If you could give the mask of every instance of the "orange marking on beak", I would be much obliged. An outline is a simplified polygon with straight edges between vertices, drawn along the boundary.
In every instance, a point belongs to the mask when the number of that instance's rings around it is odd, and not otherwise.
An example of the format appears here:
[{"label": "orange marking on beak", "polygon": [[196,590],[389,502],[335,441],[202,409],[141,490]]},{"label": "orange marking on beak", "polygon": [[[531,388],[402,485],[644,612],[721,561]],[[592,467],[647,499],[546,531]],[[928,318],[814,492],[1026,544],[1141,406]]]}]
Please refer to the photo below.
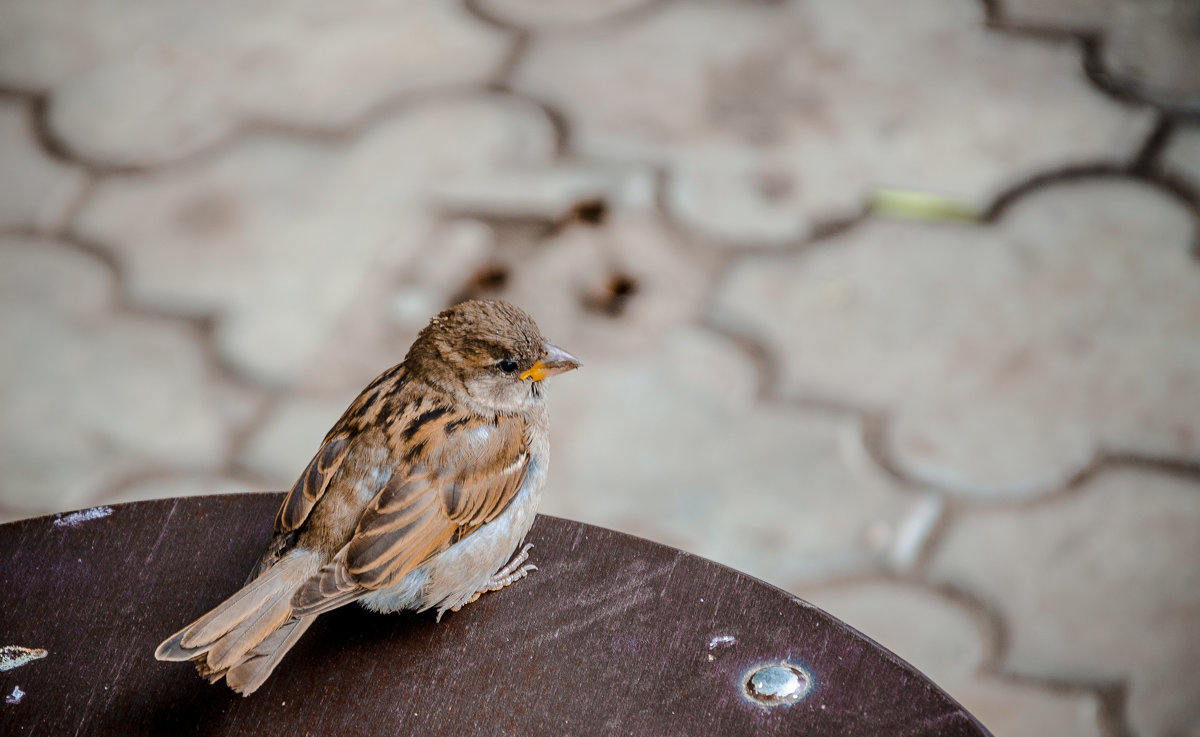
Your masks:
[{"label": "orange marking on beak", "polygon": [[532,367],[521,374],[520,378],[524,380],[527,379],[531,379],[534,381],[541,381],[549,375],[546,370],[546,368],[542,361],[537,361]]}]

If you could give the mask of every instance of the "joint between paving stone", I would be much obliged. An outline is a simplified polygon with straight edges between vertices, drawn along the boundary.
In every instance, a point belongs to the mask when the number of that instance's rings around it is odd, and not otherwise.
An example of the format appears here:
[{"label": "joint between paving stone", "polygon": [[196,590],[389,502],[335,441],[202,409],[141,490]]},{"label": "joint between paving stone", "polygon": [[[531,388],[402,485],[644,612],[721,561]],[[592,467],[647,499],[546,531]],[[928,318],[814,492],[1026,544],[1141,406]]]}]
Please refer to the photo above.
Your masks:
[{"label": "joint between paving stone", "polygon": [[1082,56],[1083,69],[1089,80],[1094,86],[1115,100],[1130,106],[1151,105],[1158,109],[1186,116],[1200,116],[1200,103],[1188,103],[1164,99],[1153,92],[1139,87],[1136,82],[1123,80],[1109,70],[1103,59],[1105,40],[1104,33],[1078,33]]},{"label": "joint between paving stone", "polygon": [[768,248],[741,246],[734,241],[722,240],[692,228],[674,213],[668,199],[674,173],[668,163],[657,163],[649,166],[654,181],[653,204],[655,213],[671,232],[679,236],[692,247],[706,248],[718,252],[725,251],[728,255],[723,259],[722,268],[730,267],[735,259],[742,256],[751,256],[776,250]]},{"label": "joint between paving stone", "polygon": [[[818,394],[787,394],[773,392],[765,399],[770,402],[788,408],[838,416],[846,416],[855,418],[865,434],[865,429],[878,410],[871,409],[846,399]],[[891,479],[915,490],[930,490],[928,486],[910,483],[907,479],[899,478],[887,472]],[[873,464],[886,472],[869,453],[867,455]],[[867,448],[864,441],[863,448]]]},{"label": "joint between paving stone", "polygon": [[51,158],[62,163],[79,167],[94,175],[115,174],[134,174],[146,170],[146,167],[131,165],[119,165],[94,160],[73,149],[68,142],[55,133],[49,121],[50,108],[52,92],[30,94],[30,99],[34,138],[41,150]]},{"label": "joint between paving stone", "polygon": [[[900,490],[916,494],[932,495],[938,499],[941,505],[936,518],[919,542],[916,553],[910,567],[913,575],[930,585],[926,577],[932,558],[965,508],[977,505],[978,501],[965,498],[955,490],[944,488],[925,480],[915,478],[903,470],[887,450],[885,438],[890,417],[886,410],[860,410],[862,418],[861,427],[861,444],[868,459],[878,468],[896,482]],[[989,613],[999,621],[1000,615],[998,610],[984,606],[983,610]]]},{"label": "joint between paving stone", "polygon": [[[1161,142],[1148,138],[1146,146],[1152,156],[1143,169],[1135,169],[1135,174],[1146,181],[1161,187],[1164,191],[1177,198],[1192,210],[1196,218],[1200,220],[1200,189],[1189,180],[1164,165],[1162,160],[1174,137],[1181,133],[1180,121],[1177,117],[1168,115],[1163,117],[1162,126],[1165,130],[1164,137]],[[1198,236],[1194,253],[1200,257],[1200,233]],[[1156,148],[1151,148],[1151,144],[1158,144]]]},{"label": "joint between paving stone", "polygon": [[644,0],[629,7],[606,11],[605,15],[580,21],[542,24],[535,21],[523,22],[519,20],[511,20],[487,7],[487,0],[461,0],[464,9],[476,19],[499,30],[518,31],[533,33],[542,32],[551,33],[559,29],[573,30],[579,28],[591,29],[617,26],[635,21],[674,1],[672,0]]},{"label": "joint between paving stone", "polygon": [[1092,474],[1097,475],[1104,472],[1126,468],[1145,471],[1186,481],[1200,482],[1200,461],[1189,459],[1182,459],[1166,457],[1156,457],[1139,454],[1115,451],[1102,454]]},{"label": "joint between paving stone", "polygon": [[554,138],[554,150],[555,158],[560,159],[572,154],[570,122],[567,116],[550,102],[523,91],[511,89],[506,86],[490,91],[494,94],[506,97],[526,103],[538,109],[547,119],[550,124]]},{"label": "joint between paving stone", "polygon": [[[118,164],[96,160],[77,151],[55,133],[48,120],[52,91],[26,90],[0,85],[0,99],[10,99],[27,104],[30,118],[30,132],[40,151],[58,163],[80,169],[89,175],[90,181],[85,189],[89,191],[96,177],[111,175],[134,175],[154,169],[183,165],[216,152],[238,136],[237,128],[211,145],[158,166]],[[70,209],[72,216],[86,197],[81,195],[79,202],[73,203]]]},{"label": "joint between paving stone", "polygon": [[1063,696],[1089,694],[1095,698],[1098,706],[1097,720],[1100,733],[1106,737],[1137,737],[1127,718],[1128,682],[1123,679],[1097,681],[1057,678],[1016,673],[998,668],[980,668],[986,674],[1001,681],[1032,688]]},{"label": "joint between paving stone", "polygon": [[175,312],[138,303],[131,299],[123,265],[113,251],[104,244],[81,235],[68,226],[61,234],[32,234],[37,238],[58,243],[81,253],[103,265],[113,279],[114,287],[114,301],[110,309],[114,315],[150,321],[158,321],[182,328],[196,340],[205,359],[205,366],[211,378],[229,383],[237,388],[251,393],[259,399],[278,393],[278,388],[264,385],[243,374],[233,365],[225,360],[215,345],[214,336],[220,318],[213,312],[198,314]]},{"label": "joint between paving stone", "polygon": [[520,30],[512,30],[509,48],[497,64],[496,68],[484,86],[490,90],[514,93],[511,83],[514,72],[525,56],[531,42],[531,33]]},{"label": "joint between paving stone", "polygon": [[947,507],[922,549],[918,566],[923,568],[935,546],[934,542],[942,537],[961,506],[1024,509],[1035,508],[1076,492],[1084,487],[1087,481],[1106,468],[1104,454],[1097,451],[1089,461],[1060,485],[1030,495],[1015,497],[965,496],[963,489],[939,483],[935,480],[917,477],[907,472],[888,449],[887,436],[892,414],[885,410],[873,410],[867,412],[863,428],[863,445],[870,459],[905,488],[930,491],[942,497]]},{"label": "joint between paving stone", "polygon": [[790,255],[843,234],[866,221],[870,215],[870,207],[866,198],[861,198],[860,203],[854,212],[815,219],[807,228],[805,232],[786,242],[764,243],[742,243],[734,239],[721,238],[698,230],[684,222],[674,211],[668,201],[671,180],[674,175],[669,164],[649,165],[655,179],[654,207],[663,221],[672,231],[680,234],[690,242],[726,252],[734,259],[762,255]]},{"label": "joint between paving stone", "polygon": [[[600,20],[592,21],[589,25],[593,27],[600,26],[617,26],[637,21],[648,15],[658,12],[677,0],[645,0],[644,2],[617,11]],[[764,0],[768,2],[780,2],[780,0]]]},{"label": "joint between paving stone", "polygon": [[159,170],[185,165],[195,160],[217,156],[245,139],[257,136],[273,137],[332,148],[351,145],[366,130],[393,116],[398,116],[429,102],[477,93],[493,94],[486,86],[464,85],[403,92],[379,101],[342,125],[328,126],[294,124],[285,120],[254,118],[241,119],[222,137],[197,151],[148,168]]},{"label": "joint between paving stone", "polygon": [[1016,22],[1006,18],[998,0],[981,0],[986,8],[985,27],[993,32],[1021,37],[1049,43],[1074,44],[1079,48],[1081,71],[1100,92],[1120,103],[1133,106],[1141,106],[1147,102],[1128,93],[1107,70],[1102,60],[1102,34],[1098,31],[1056,28],[1034,24]]},{"label": "joint between paving stone", "polygon": [[776,388],[780,374],[777,361],[771,353],[765,342],[733,328],[720,324],[711,318],[711,311],[706,310],[704,315],[695,321],[697,327],[712,333],[725,340],[746,356],[754,367],[757,376],[756,401],[763,404],[777,401]]},{"label": "joint between paving stone", "polygon": [[[1003,218],[1006,212],[1021,199],[1042,189],[1064,183],[1092,179],[1129,179],[1155,188],[1173,198],[1189,210],[1194,219],[1200,221],[1200,193],[1181,177],[1164,169],[1158,162],[1175,129],[1174,119],[1164,115],[1159,120],[1130,162],[1124,166],[1108,162],[1080,164],[1038,173],[998,193],[980,217],[981,224],[994,224]],[[1200,260],[1200,226],[1190,251],[1194,259]]]},{"label": "joint between paving stone", "polygon": [[[523,245],[536,248],[561,235],[572,227],[599,227],[600,222],[589,222],[583,211],[585,207],[599,213],[592,218],[605,218],[612,206],[604,195],[577,199],[557,213],[514,213],[483,209],[475,206],[443,203],[434,203],[430,206],[440,222],[449,223],[464,221],[473,221],[487,226],[495,236],[488,245],[487,265],[497,265],[514,260],[501,257],[501,253],[506,250],[504,243],[514,240],[524,241]],[[505,237],[505,231],[523,231],[523,237],[510,239]],[[472,274],[467,281],[467,287],[476,277]]]},{"label": "joint between paving stone", "polygon": [[67,167],[80,177],[78,185],[50,223],[21,225],[0,229],[3,234],[35,238],[47,236],[63,241],[70,240],[70,227],[94,190],[97,180],[94,172],[89,166],[70,157],[67,152],[54,150],[48,146],[36,108],[39,95],[0,90],[0,100],[9,99],[21,106],[27,133],[39,152],[60,166]]},{"label": "joint between paving stone", "polygon": [[999,4],[999,0],[979,0],[984,12],[984,21],[985,27],[992,27],[1002,21],[1002,10]]},{"label": "joint between paving stone", "polygon": [[0,83],[0,101],[28,102],[42,93],[23,89]]},{"label": "joint between paving stone", "polygon": [[1127,164],[1108,162],[1080,163],[1038,173],[1012,185],[996,195],[980,217],[981,224],[993,224],[1002,219],[1007,211],[1020,200],[1043,189],[1065,183],[1090,180],[1126,179],[1154,187],[1182,204],[1194,218],[1200,218],[1200,210],[1197,206],[1196,195],[1182,180],[1162,172],[1159,167],[1152,167],[1148,170],[1138,167],[1137,155]]},{"label": "joint between paving stone", "polygon": [[466,12],[477,20],[495,29],[508,32],[521,33],[528,33],[530,30],[519,24],[513,23],[489,10],[480,0],[460,0],[462,6]]},{"label": "joint between paving stone", "polygon": [[[43,245],[77,254],[105,274],[110,286],[109,296],[102,309],[105,321],[138,325],[143,329],[155,327],[168,330],[190,345],[195,352],[201,382],[241,403],[241,410],[226,418],[223,430],[214,437],[214,451],[211,461],[178,463],[168,458],[131,458],[132,463],[100,477],[97,484],[79,503],[100,503],[120,497],[123,489],[165,476],[218,473],[232,465],[239,437],[252,430],[251,421],[262,412],[264,391],[243,381],[242,377],[221,362],[211,339],[213,319],[207,315],[183,315],[132,303],[125,287],[126,282],[121,262],[103,245],[68,231],[64,233],[23,232],[28,248],[38,250]],[[5,506],[0,512],[7,518],[20,513]]]},{"label": "joint between paving stone", "polygon": [[[1105,473],[1123,469],[1141,470],[1187,481],[1200,481],[1200,461],[1184,458],[1158,457],[1116,450],[1097,449],[1089,461],[1082,466],[1059,485],[1028,496],[1014,498],[998,497],[964,497],[961,489],[945,486],[930,480],[916,478],[907,473],[888,451],[886,438],[890,416],[886,411],[858,410],[865,413],[863,445],[872,461],[905,487],[932,491],[943,497],[949,506],[929,539],[940,538],[949,524],[949,519],[963,506],[1030,510],[1051,504],[1084,491],[1090,482]],[[922,564],[929,555],[933,547],[930,543],[922,553]]]},{"label": "joint between paving stone", "polygon": [[952,495],[954,491],[912,477],[905,471],[888,450],[886,439],[888,428],[892,420],[889,411],[881,409],[869,412],[866,416],[863,425],[863,445],[869,458],[881,469],[895,480],[911,487],[927,488],[948,496]]},{"label": "joint between paving stone", "polygon": [[[918,590],[944,601],[953,607],[965,613],[978,633],[983,649],[975,672],[1005,680],[1026,681],[1025,677],[1009,675],[1003,672],[1001,666],[1008,643],[1007,626],[999,610],[973,593],[951,584],[932,582],[923,573],[916,571],[882,573],[871,571],[865,571],[833,577],[822,581],[812,586],[826,591],[875,584],[894,584]],[[1061,689],[1062,683],[1054,682],[1052,688]],[[1077,686],[1075,690],[1085,690],[1084,686]]]},{"label": "joint between paving stone", "polygon": [[[631,165],[642,166],[651,173],[653,184],[652,206],[655,216],[668,231],[679,238],[686,249],[703,249],[715,258],[714,275],[709,302],[714,299],[721,276],[733,268],[740,259],[792,253],[807,246],[810,239],[802,236],[791,243],[771,245],[743,244],[728,240],[722,240],[697,230],[687,224],[673,212],[668,200],[673,173],[669,164],[663,163],[630,162]],[[711,303],[703,308],[711,314]]]},{"label": "joint between paving stone", "polygon": [[79,191],[72,202],[65,208],[61,220],[51,233],[65,241],[82,244],[84,240],[75,233],[73,227],[84,208],[93,195],[99,183],[99,177],[90,170],[84,167],[84,179]]},{"label": "joint between paving stone", "polygon": [[800,245],[801,248],[819,244],[825,241],[831,240],[846,233],[865,222],[871,215],[870,205],[864,200],[858,212],[840,217],[829,218],[815,221],[811,227],[808,235]]},{"label": "joint between paving stone", "polygon": [[[241,121],[223,140],[204,150],[205,155],[216,154],[245,138],[257,135],[268,135],[332,147],[346,146],[354,142],[367,130],[391,118],[400,116],[426,104],[471,97],[512,99],[529,105],[552,117],[544,104],[525,95],[514,92],[504,87],[493,87],[489,81],[479,83],[448,85],[430,89],[400,92],[371,106],[343,125],[331,126],[299,125],[280,120],[250,119]],[[159,168],[194,158],[194,154],[184,159],[177,159]]]},{"label": "joint between paving stone", "polygon": [[88,171],[95,171],[95,167],[77,157],[65,144],[54,135],[46,121],[46,114],[49,102],[49,92],[26,90],[5,85],[0,85],[0,99],[7,99],[24,103],[30,132],[39,149],[51,159],[61,164],[82,168]]},{"label": "joint between paving stone", "polygon": [[[1025,195],[1050,186],[1072,181],[1114,179],[1142,183],[1169,194],[1184,204],[1194,218],[1198,212],[1189,199],[1191,192],[1180,185],[1175,187],[1157,171],[1134,172],[1132,162],[1122,166],[1110,163],[1088,165],[1039,174],[1016,185],[996,198],[980,226],[993,225],[1004,216],[1010,206]],[[1047,503],[1080,486],[1099,471],[1127,462],[1143,467],[1161,468],[1193,479],[1200,470],[1200,464],[1185,458],[1147,458],[1136,454],[1130,455],[1118,449],[1097,449],[1075,469],[1067,469],[1068,477],[1039,490],[1037,494],[1013,500],[981,498],[983,504],[1032,505]],[[899,482],[916,488],[931,489],[945,495],[961,496],[963,490],[955,484],[939,483],[937,479],[912,475],[891,453],[887,443],[889,426],[892,421],[888,412],[875,409],[865,426],[864,444],[871,459],[882,469]],[[1148,135],[1141,150],[1153,153],[1170,130],[1170,126],[1164,123]],[[776,378],[770,378],[760,393],[762,401],[781,401],[795,398],[782,397],[775,388]],[[720,328],[725,334],[745,336],[747,332],[741,326],[723,325],[710,317],[708,325]],[[778,255],[772,251],[770,255],[749,255],[741,254],[731,257],[731,262],[742,262],[748,258],[768,258]],[[779,359],[771,356],[769,345],[757,338],[760,346],[757,350],[777,364]],[[845,407],[863,413],[872,412],[870,407]],[[1192,252],[1200,252],[1200,233]],[[816,398],[824,406],[829,406],[829,399]]]},{"label": "joint between paving stone", "polygon": [[978,668],[978,672],[999,677],[1009,678],[1002,670],[1002,664],[1009,647],[1011,640],[1008,624],[999,608],[974,592],[950,583],[932,581],[923,573],[914,573],[913,579],[924,589],[954,604],[969,614],[979,631],[984,644],[984,649]]},{"label": "joint between paving stone", "polygon": [[706,309],[695,322],[696,327],[713,333],[732,344],[751,360],[758,376],[756,401],[761,404],[770,404],[801,411],[814,411],[857,418],[862,432],[860,440],[866,456],[872,463],[903,488],[923,492],[943,492],[929,484],[909,477],[889,460],[881,441],[886,412],[878,408],[870,408],[845,399],[821,395],[792,395],[783,393],[779,387],[781,373],[778,360],[764,340],[732,326],[723,324],[714,318],[712,309]]},{"label": "joint between paving stone", "polygon": [[[256,118],[240,118],[222,135],[193,151],[154,164],[117,164],[92,158],[74,149],[54,132],[48,120],[51,93],[36,92],[28,93],[0,88],[0,93],[29,102],[32,108],[34,137],[40,148],[54,160],[81,168],[95,176],[128,176],[182,167],[219,155],[245,139],[257,136],[279,137],[327,147],[347,146],[361,136],[363,132],[393,116],[398,116],[428,103],[460,98],[493,97],[514,100],[528,105],[545,115],[554,134],[556,154],[560,155],[567,150],[568,122],[565,116],[548,103],[527,94],[510,89],[506,83],[491,79],[482,82],[454,85],[398,93],[374,104],[344,124],[335,126],[299,125],[283,120]],[[507,75],[512,71],[501,63],[497,73]]]},{"label": "joint between paving stone", "polygon": [[1107,41],[1105,31],[1099,30],[1060,29],[1036,24],[1015,22],[1007,19],[998,0],[981,0],[985,10],[985,27],[992,31],[1050,42],[1074,42],[1079,48],[1081,69],[1093,87],[1118,103],[1132,107],[1152,106],[1170,112],[1189,116],[1200,115],[1200,105],[1163,99],[1152,92],[1140,89],[1135,82],[1123,80],[1111,72],[1104,60],[1104,48]]},{"label": "joint between paving stone", "polygon": [[1155,125],[1147,136],[1138,152],[1133,156],[1129,168],[1131,173],[1147,178],[1151,178],[1158,174],[1160,169],[1159,160],[1171,138],[1177,126],[1173,118],[1160,112]]},{"label": "joint between paving stone", "polygon": [[[526,231],[529,245],[537,246],[563,232],[569,223],[570,217],[569,212],[555,216],[545,216],[537,214],[508,214],[460,206],[437,203],[432,207],[440,223],[452,223],[464,221],[472,221],[485,225],[499,236],[506,230]],[[488,250],[490,260],[495,262],[502,247],[498,244],[505,239],[498,236]]]},{"label": "joint between paving stone", "polygon": [[[124,298],[122,267],[114,255],[102,246],[80,236],[73,231],[69,222],[62,232],[45,232],[32,228],[21,228],[6,230],[5,234],[18,235],[44,242],[54,242],[82,253],[88,258],[97,262],[108,272],[116,287],[117,301],[122,302]],[[114,308],[119,309],[124,305],[114,303]]]},{"label": "joint between paving stone", "polygon": [[996,672],[988,674],[1001,681],[1037,689],[1050,693],[1063,696],[1072,696],[1086,694],[1094,698],[1098,707],[1096,719],[1100,733],[1106,737],[1135,737],[1135,733],[1130,726],[1126,715],[1128,684],[1123,681],[1104,683],[1034,677],[1004,672]]},{"label": "joint between paving stone", "polygon": [[[795,411],[854,418],[858,431],[857,441],[864,459],[895,484],[897,493],[917,497],[923,501],[934,501],[937,505],[932,522],[923,530],[919,530],[914,553],[907,564],[893,560],[888,564],[893,574],[902,577],[908,574],[919,577],[926,570],[937,542],[946,533],[958,508],[966,503],[951,492],[906,475],[880,447],[887,414],[884,410],[866,407],[849,401],[825,396],[788,396],[778,392],[777,382],[762,383],[757,401]],[[761,352],[760,372],[778,371],[769,350],[762,344],[732,330],[728,330],[711,321],[700,321],[700,327],[710,330],[733,342],[754,358],[754,353]]]},{"label": "joint between paving stone", "polygon": [[653,178],[653,206],[657,215],[670,231],[677,234],[686,239],[686,242],[714,246],[719,244],[711,243],[707,237],[696,233],[672,213],[672,209],[668,202],[668,194],[670,187],[672,174],[666,164],[655,164],[650,167]]},{"label": "joint between paving stone", "polygon": [[[248,449],[256,436],[261,433],[283,402],[284,392],[280,390],[265,390],[261,396],[258,405],[241,424],[232,428],[227,439],[225,456],[219,471],[231,476],[251,478],[261,483],[265,480],[262,474],[243,462]],[[214,343],[210,340],[207,345],[212,354],[220,354]]]},{"label": "joint between paving stone", "polygon": [[1099,718],[1101,728],[1107,733],[1108,737],[1135,737],[1135,733],[1128,719],[1128,697],[1129,687],[1127,682],[1122,681],[1118,683],[1092,690],[1097,694],[1101,708]]},{"label": "joint between paving stone", "polygon": [[1031,24],[1025,24],[1011,21],[1005,18],[1001,10],[994,16],[986,19],[984,25],[989,31],[1049,43],[1079,43],[1081,39],[1095,34],[1084,31],[1059,29]]}]

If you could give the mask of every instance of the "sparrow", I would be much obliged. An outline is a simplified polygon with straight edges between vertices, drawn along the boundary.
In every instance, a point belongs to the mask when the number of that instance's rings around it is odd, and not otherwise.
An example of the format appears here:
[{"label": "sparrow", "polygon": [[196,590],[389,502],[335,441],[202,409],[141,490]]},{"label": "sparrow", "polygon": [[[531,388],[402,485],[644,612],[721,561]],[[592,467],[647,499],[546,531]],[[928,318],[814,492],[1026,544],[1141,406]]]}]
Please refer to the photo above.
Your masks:
[{"label": "sparrow", "polygon": [[154,656],[163,661],[193,661],[201,675],[214,683],[223,678],[231,689],[246,696],[258,689],[318,615],[354,601],[375,612],[437,609],[437,618],[524,577],[537,566],[526,564],[529,544],[513,557],[533,522],[547,472],[549,452],[545,378],[580,367],[580,360],[547,341],[527,312],[503,301],[466,301],[439,313],[419,334],[402,362],[372,380],[341,416],[285,498],[275,518],[273,537],[242,589],[159,645]]}]

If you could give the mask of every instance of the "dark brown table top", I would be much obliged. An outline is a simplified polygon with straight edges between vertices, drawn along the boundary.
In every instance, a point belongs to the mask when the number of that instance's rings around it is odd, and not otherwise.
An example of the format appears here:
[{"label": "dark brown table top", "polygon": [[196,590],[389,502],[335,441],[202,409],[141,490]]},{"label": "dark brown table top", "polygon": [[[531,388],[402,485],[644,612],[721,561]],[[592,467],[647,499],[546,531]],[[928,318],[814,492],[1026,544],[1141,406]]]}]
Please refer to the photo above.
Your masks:
[{"label": "dark brown table top", "polygon": [[[89,515],[45,517],[0,526],[0,645],[45,649],[46,657],[0,672],[0,735],[118,734],[391,735],[414,734],[545,735],[987,735],[975,719],[913,667],[824,612],[767,584],[701,558],[614,531],[542,516],[529,536],[538,570],[508,589],[491,594],[436,624],[432,613],[377,615],[352,605],[322,616],[259,691],[247,699],[201,680],[188,664],[156,662],[152,653],[158,642],[236,590],[267,540],[280,494],[259,494],[161,500],[103,508]],[[755,682],[765,691],[777,676],[793,699],[772,706],[746,694],[749,677],[768,665]]]}]

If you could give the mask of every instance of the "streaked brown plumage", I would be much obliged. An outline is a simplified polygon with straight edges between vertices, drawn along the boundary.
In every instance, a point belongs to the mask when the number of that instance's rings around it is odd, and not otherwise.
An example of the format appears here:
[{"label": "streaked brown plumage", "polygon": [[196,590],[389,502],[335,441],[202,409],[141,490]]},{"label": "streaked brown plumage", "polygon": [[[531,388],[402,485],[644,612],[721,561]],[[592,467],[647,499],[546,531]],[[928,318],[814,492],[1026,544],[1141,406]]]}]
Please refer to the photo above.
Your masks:
[{"label": "streaked brown plumage", "polygon": [[284,501],[275,519],[274,536],[243,589],[162,643],[154,653],[159,660],[193,660],[201,674],[214,682],[223,677],[231,688],[247,695],[257,689],[319,614],[354,601],[376,611],[438,608],[438,617],[471,601],[482,591],[501,588],[535,567],[523,566],[524,552],[504,567],[531,526],[548,464],[547,416],[542,379],[580,366],[576,359],[546,341],[530,317],[514,305],[496,301],[464,302],[436,316],[417,338],[402,363],[383,373],[362,391],[330,431]]}]

